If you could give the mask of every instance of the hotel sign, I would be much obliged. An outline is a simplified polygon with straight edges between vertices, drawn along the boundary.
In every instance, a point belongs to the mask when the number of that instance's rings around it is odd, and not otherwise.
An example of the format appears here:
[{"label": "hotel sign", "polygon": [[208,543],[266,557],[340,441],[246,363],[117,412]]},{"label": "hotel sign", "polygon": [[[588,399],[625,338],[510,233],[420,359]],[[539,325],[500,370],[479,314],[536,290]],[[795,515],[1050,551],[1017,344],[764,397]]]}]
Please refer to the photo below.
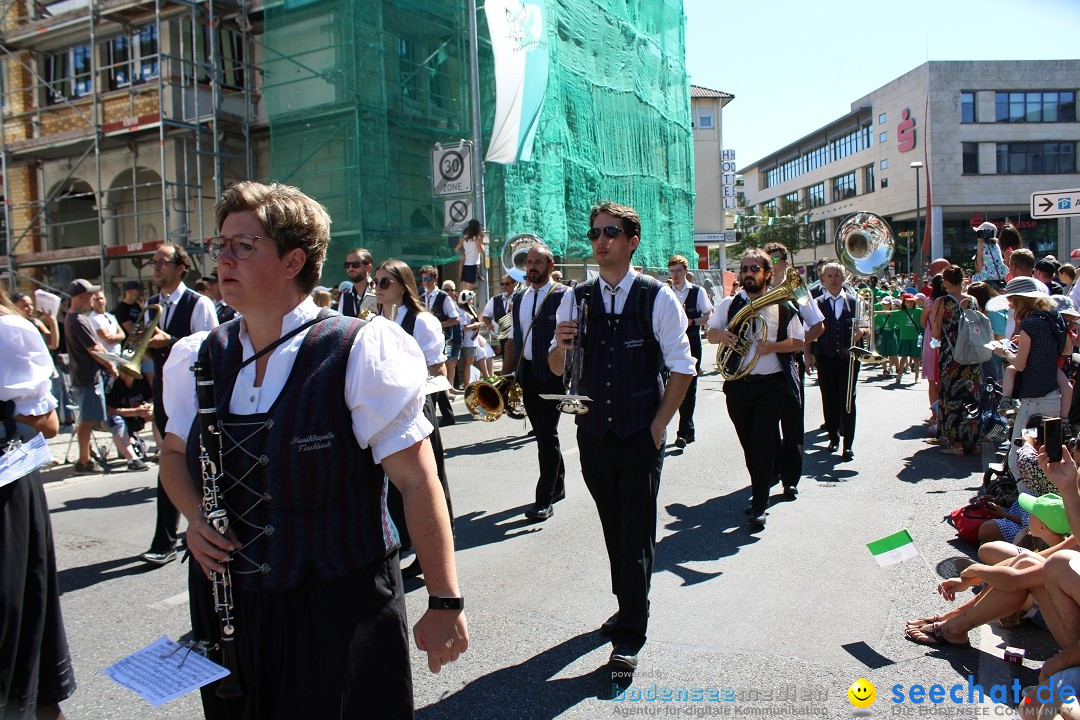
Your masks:
[{"label": "hotel sign", "polygon": [[736,158],[735,150],[723,150],[721,156],[722,184],[721,182],[723,210],[735,210],[737,206]]}]

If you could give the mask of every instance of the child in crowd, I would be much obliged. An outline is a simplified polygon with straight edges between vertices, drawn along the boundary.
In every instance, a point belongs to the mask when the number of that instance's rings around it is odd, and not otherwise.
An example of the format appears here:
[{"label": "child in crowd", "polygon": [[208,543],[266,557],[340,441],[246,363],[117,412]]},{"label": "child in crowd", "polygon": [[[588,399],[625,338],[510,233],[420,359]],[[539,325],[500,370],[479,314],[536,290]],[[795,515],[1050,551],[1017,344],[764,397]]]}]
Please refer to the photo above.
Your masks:
[{"label": "child in crowd", "polygon": [[135,457],[132,448],[132,439],[145,425],[146,421],[153,417],[152,390],[145,377],[134,378],[124,373],[119,373],[106,395],[108,425],[112,431],[114,442],[120,454],[126,461],[127,469],[133,471],[146,470],[148,466],[142,459]]}]

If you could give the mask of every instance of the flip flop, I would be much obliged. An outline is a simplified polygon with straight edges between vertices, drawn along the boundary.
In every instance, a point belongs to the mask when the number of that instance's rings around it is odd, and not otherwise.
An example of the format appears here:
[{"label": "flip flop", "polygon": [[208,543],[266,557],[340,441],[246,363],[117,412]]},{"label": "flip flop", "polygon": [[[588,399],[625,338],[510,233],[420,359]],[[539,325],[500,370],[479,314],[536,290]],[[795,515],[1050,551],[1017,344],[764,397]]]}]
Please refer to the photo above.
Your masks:
[{"label": "flip flop", "polygon": [[970,641],[966,636],[964,642],[952,642],[946,639],[941,628],[942,622],[937,622],[921,627],[914,627],[908,628],[905,632],[906,639],[917,644],[928,645],[943,645],[970,646]]},{"label": "flip flop", "polygon": [[935,614],[935,615],[906,622],[906,628],[918,628],[927,625],[943,621],[944,618],[939,614]]}]

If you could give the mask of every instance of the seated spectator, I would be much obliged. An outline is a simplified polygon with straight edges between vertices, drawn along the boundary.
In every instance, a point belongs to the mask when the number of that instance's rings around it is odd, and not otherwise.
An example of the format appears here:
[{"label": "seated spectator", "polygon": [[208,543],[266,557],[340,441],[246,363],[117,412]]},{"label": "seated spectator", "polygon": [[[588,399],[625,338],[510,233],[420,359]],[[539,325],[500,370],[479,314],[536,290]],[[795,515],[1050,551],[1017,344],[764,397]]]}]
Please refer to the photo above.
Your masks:
[{"label": "seated spectator", "polygon": [[126,461],[127,469],[135,471],[148,469],[146,463],[141,459],[135,457],[131,447],[133,437],[144,428],[146,421],[153,416],[153,391],[145,377],[136,379],[124,373],[120,373],[118,377],[112,384],[106,395],[108,425],[113,434],[114,442],[120,454]]},{"label": "seated spectator", "polygon": [[[1026,539],[1028,524],[1028,515],[1022,508],[1018,498],[1007,510],[992,502],[987,503],[987,508],[996,516],[993,521],[984,522],[979,528],[978,537],[980,543],[999,541],[1020,545]],[[1017,452],[1017,463],[1019,470],[1017,486],[1020,495],[1029,495],[1037,497],[1054,491],[1054,487],[1038,466],[1037,459],[1040,448],[1035,433],[1028,433],[1021,436],[1024,444]],[[1035,416],[1029,420],[1029,430],[1034,430],[1042,421],[1042,416]]]}]

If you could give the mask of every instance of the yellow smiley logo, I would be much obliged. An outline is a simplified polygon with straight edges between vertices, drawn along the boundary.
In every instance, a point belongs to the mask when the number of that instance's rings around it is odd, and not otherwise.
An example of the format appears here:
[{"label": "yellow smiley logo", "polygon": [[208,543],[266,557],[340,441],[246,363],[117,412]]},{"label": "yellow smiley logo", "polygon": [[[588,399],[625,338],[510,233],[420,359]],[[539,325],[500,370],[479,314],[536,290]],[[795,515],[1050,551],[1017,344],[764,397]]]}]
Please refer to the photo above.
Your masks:
[{"label": "yellow smiley logo", "polygon": [[854,707],[863,709],[867,708],[873,704],[876,698],[876,691],[875,686],[864,678],[860,678],[849,687],[848,692],[848,699]]}]

